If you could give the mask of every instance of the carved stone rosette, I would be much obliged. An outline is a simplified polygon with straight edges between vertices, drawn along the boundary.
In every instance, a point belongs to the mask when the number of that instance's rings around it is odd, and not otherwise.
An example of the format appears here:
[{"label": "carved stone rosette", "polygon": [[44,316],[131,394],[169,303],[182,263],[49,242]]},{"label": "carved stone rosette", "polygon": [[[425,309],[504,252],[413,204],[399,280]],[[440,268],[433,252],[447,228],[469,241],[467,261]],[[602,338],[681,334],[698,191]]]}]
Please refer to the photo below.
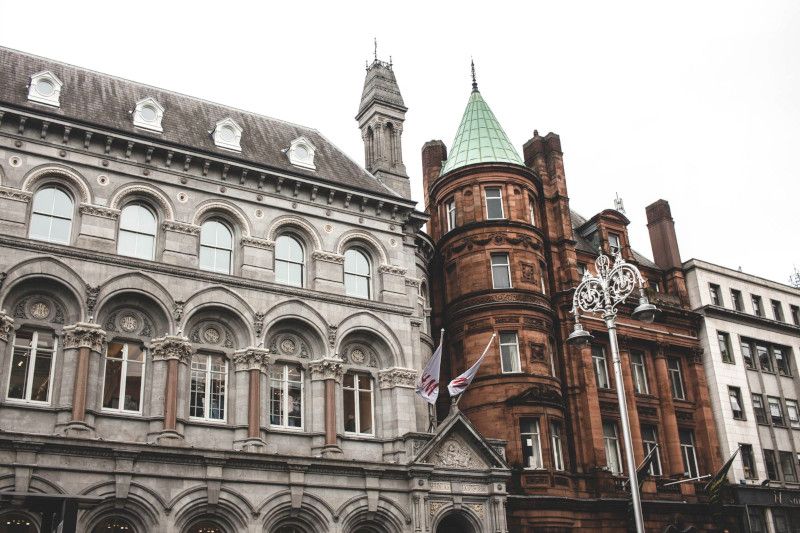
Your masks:
[{"label": "carved stone rosette", "polygon": [[64,349],[71,349],[82,348],[86,347],[96,352],[100,353],[106,337],[106,333],[99,324],[79,322],[73,325],[64,327]]},{"label": "carved stone rosette", "polygon": [[309,362],[309,370],[312,380],[323,380],[334,379],[336,382],[341,383],[344,371],[342,362],[340,359],[332,358],[324,358]]},{"label": "carved stone rosette", "polygon": [[14,319],[9,315],[3,312],[0,312],[0,341],[8,341],[10,336],[11,331],[13,331]]},{"label": "carved stone rosette", "polygon": [[233,357],[233,361],[236,372],[241,371],[258,370],[263,373],[267,373],[269,361],[269,350],[253,347],[250,347],[234,352]]},{"label": "carved stone rosette", "polygon": [[152,346],[152,352],[154,361],[175,359],[187,365],[193,352],[193,348],[187,337],[179,336],[169,335],[157,339],[153,339]]},{"label": "carved stone rosette", "polygon": [[378,372],[379,385],[380,389],[385,389],[397,387],[414,388],[416,384],[417,373],[414,369],[400,368],[395,367]]}]

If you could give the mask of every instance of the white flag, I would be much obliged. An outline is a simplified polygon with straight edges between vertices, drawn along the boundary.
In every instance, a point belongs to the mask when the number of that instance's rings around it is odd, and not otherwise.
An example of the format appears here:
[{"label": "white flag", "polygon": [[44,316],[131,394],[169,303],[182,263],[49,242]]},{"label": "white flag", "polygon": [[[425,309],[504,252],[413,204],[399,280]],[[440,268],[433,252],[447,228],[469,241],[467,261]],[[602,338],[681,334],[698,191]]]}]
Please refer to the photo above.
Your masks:
[{"label": "white flag", "polygon": [[493,334],[482,355],[470,368],[450,382],[448,386],[448,390],[452,398],[464,392],[474,378],[493,341],[497,334]]},{"label": "white flag", "polygon": [[422,373],[416,387],[416,393],[426,401],[431,404],[435,404],[437,400],[439,392],[439,386],[440,370],[444,330],[442,330],[439,346],[432,355],[428,363]]}]

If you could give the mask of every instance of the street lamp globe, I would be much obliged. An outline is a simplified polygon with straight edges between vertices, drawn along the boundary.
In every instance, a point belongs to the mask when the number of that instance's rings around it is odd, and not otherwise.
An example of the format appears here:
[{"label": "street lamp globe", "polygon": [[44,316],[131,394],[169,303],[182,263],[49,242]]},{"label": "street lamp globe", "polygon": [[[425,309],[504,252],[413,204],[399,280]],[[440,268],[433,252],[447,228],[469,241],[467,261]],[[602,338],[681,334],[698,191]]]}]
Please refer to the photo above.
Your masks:
[{"label": "street lamp globe", "polygon": [[632,313],[632,317],[637,320],[647,323],[652,323],[658,310],[656,306],[650,303],[647,298],[643,296],[639,300],[639,304]]},{"label": "street lamp globe", "polygon": [[584,329],[582,325],[578,322],[576,322],[574,327],[574,331],[569,335],[566,342],[572,345],[581,346],[589,343],[593,337],[589,332]]}]

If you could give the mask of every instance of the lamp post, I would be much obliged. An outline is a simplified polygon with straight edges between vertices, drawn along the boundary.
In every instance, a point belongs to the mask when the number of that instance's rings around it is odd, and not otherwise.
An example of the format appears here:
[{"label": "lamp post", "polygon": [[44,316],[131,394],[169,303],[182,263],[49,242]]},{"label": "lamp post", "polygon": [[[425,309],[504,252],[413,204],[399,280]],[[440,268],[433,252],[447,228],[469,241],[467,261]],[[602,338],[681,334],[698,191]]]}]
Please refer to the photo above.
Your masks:
[{"label": "lamp post", "polygon": [[615,324],[617,307],[624,303],[638,285],[639,295],[639,303],[632,313],[633,318],[646,322],[654,321],[657,308],[649,302],[644,292],[644,280],[636,266],[626,263],[617,251],[613,266],[609,257],[602,254],[595,261],[597,276],[592,276],[587,270],[573,297],[573,312],[575,316],[574,330],[566,341],[571,344],[587,344],[593,336],[584,329],[579,320],[581,312],[600,314],[605,322],[609,336],[624,442],[626,462],[629,478],[637,533],[645,533],[639,488],[636,476],[637,471],[631,438],[631,433]]}]

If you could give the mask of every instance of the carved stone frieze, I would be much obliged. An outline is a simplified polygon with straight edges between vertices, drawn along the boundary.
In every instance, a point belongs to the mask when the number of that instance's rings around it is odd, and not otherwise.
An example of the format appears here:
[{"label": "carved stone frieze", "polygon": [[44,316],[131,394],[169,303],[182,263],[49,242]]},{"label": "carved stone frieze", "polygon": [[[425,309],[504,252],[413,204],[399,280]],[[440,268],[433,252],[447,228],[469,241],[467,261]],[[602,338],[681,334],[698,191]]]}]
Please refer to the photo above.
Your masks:
[{"label": "carved stone frieze", "polygon": [[482,520],[485,519],[485,508],[483,504],[475,503],[471,503],[466,505],[474,512],[476,516]]},{"label": "carved stone frieze", "polygon": [[13,331],[14,319],[10,316],[4,312],[0,312],[0,340],[8,342],[11,332]]},{"label": "carved stone frieze", "polygon": [[96,352],[101,352],[104,341],[105,343],[106,332],[97,324],[80,322],[76,324],[64,327],[64,348],[69,349],[82,348],[86,347]]},{"label": "carved stone frieze", "polygon": [[531,283],[535,281],[534,267],[533,263],[521,262],[521,273],[523,281]]},{"label": "carved stone frieze", "polygon": [[392,368],[378,372],[378,376],[380,389],[385,389],[397,387],[414,388],[416,384],[417,373],[414,369],[400,368]]},{"label": "carved stone frieze", "polygon": [[520,245],[526,248],[536,249],[540,249],[540,244],[527,235],[521,234],[517,234],[495,233],[495,234],[467,237],[447,248],[445,257],[449,258],[465,249],[471,250],[477,247],[483,247],[491,243],[498,245],[506,243],[513,245]]},{"label": "carved stone frieze", "polygon": [[395,275],[403,276],[407,273],[407,269],[397,266],[393,265],[384,264],[379,266],[378,271],[380,273],[387,273]]},{"label": "carved stone frieze", "polygon": [[438,492],[451,492],[451,483],[447,481],[432,481],[430,484],[431,491]]},{"label": "carved stone frieze", "polygon": [[417,278],[413,278],[407,277],[405,279],[405,285],[417,288],[419,288],[421,284],[421,280]]},{"label": "carved stone frieze", "polygon": [[344,264],[344,255],[338,254],[333,252],[329,252],[319,250],[312,252],[312,259],[331,263],[338,264]]},{"label": "carved stone frieze", "polygon": [[471,448],[456,436],[449,436],[439,447],[433,454],[432,458],[434,466],[446,468],[473,469],[487,468],[487,466],[483,460],[477,456]]},{"label": "carved stone frieze", "polygon": [[31,192],[21,190],[8,187],[0,187],[0,198],[5,198],[19,201],[24,202],[29,202],[32,196]]},{"label": "carved stone frieze", "polygon": [[275,242],[270,240],[249,236],[251,237],[243,237],[239,240],[242,246],[248,246],[256,248],[270,250],[274,249]]},{"label": "carved stone frieze", "polygon": [[447,504],[447,502],[441,501],[431,501],[429,504],[429,515],[432,517],[439,513]]},{"label": "carved stone frieze", "polygon": [[476,483],[463,483],[462,486],[462,492],[469,494],[485,494],[488,492],[486,484]]},{"label": "carved stone frieze", "polygon": [[247,348],[234,352],[233,357],[234,366],[236,371],[241,371],[258,370],[263,373],[267,372],[269,361],[269,350],[252,347]]},{"label": "carved stone frieze", "polygon": [[175,359],[185,364],[188,363],[193,353],[193,348],[187,337],[171,335],[153,339],[152,346],[153,360],[166,360]]},{"label": "carved stone frieze", "polygon": [[280,355],[304,358],[306,359],[314,355],[313,354],[304,340],[300,337],[292,333],[284,332],[273,335],[269,341],[268,346],[271,353]]},{"label": "carved stone frieze", "polygon": [[546,360],[545,355],[545,345],[529,342],[530,358],[532,362],[538,361],[543,362]]},{"label": "carved stone frieze", "polygon": [[171,221],[166,221],[162,224],[162,228],[166,231],[172,231],[192,235],[200,235],[200,226],[188,223],[181,222],[170,220]]},{"label": "carved stone frieze", "polygon": [[338,382],[342,382],[343,372],[343,365],[341,359],[327,358],[315,360],[310,362],[308,367],[312,380],[324,380],[333,379]]},{"label": "carved stone frieze", "polygon": [[79,211],[83,215],[87,215],[114,220],[118,219],[120,215],[120,210],[91,204],[81,204]]}]

